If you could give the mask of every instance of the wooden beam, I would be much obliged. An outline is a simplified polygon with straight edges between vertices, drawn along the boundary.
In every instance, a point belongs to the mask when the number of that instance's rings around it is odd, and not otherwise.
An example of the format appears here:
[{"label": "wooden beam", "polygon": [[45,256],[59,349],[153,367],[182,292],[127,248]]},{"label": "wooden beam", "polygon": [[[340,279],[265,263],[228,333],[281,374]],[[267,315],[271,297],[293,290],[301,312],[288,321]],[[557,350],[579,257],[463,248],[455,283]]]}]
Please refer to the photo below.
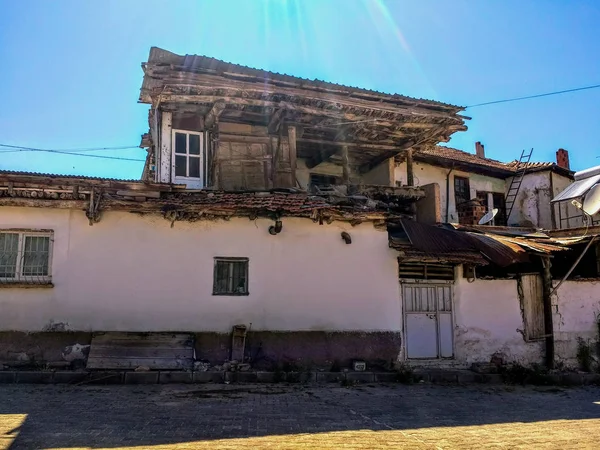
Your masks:
[{"label": "wooden beam", "polygon": [[414,149],[410,148],[406,150],[406,154],[407,180],[407,185],[409,186],[413,186],[414,184],[414,180],[413,159],[413,150]]},{"label": "wooden beam", "polygon": [[350,181],[350,170],[349,163],[348,150],[348,146],[342,146],[341,154],[342,158],[343,180],[343,184],[348,185],[349,185]]},{"label": "wooden beam", "polygon": [[373,144],[358,142],[357,141],[351,142],[332,141],[330,140],[315,139],[300,137],[297,140],[300,142],[316,144],[320,144],[326,146],[335,146],[340,147],[345,146],[354,148],[354,147],[367,149],[382,150],[393,150],[401,148],[403,146],[384,144]]},{"label": "wooden beam", "polygon": [[284,108],[277,108],[271,116],[267,128],[269,133],[272,134],[276,134],[280,131],[279,130],[283,117]]},{"label": "wooden beam", "polygon": [[172,139],[172,113],[163,111],[161,115],[160,149],[157,167],[158,171],[158,181],[162,183],[171,183],[171,161],[172,155],[171,156]]},{"label": "wooden beam", "polygon": [[216,100],[212,107],[206,115],[204,121],[204,129],[208,129],[212,128],[225,108],[225,101],[221,100]]},{"label": "wooden beam", "polygon": [[292,182],[292,186],[296,186],[296,177],[297,155],[296,127],[292,125],[287,127],[288,134],[289,154],[291,173]]}]

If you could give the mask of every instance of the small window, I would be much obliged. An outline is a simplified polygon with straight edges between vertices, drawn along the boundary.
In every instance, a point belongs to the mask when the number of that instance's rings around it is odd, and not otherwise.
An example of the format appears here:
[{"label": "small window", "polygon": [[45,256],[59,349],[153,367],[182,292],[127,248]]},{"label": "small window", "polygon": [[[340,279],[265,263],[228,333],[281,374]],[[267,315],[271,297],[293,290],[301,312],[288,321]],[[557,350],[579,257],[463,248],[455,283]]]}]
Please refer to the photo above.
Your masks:
[{"label": "small window", "polygon": [[214,276],[213,295],[248,295],[248,258],[227,258],[219,257],[215,258],[214,269]]},{"label": "small window", "polygon": [[468,178],[454,176],[454,183],[455,203],[457,207],[461,204],[470,201],[470,187]]},{"label": "small window", "polygon": [[0,283],[46,284],[50,282],[51,274],[51,264],[52,234],[48,232],[11,231],[0,231]]}]

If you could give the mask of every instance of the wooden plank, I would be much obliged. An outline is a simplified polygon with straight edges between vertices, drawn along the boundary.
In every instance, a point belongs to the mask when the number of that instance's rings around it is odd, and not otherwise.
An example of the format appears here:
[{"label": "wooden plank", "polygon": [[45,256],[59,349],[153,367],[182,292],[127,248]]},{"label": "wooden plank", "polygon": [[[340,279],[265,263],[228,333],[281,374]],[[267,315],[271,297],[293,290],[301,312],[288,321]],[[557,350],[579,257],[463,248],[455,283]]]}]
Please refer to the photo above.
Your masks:
[{"label": "wooden plank", "polygon": [[289,153],[289,157],[291,172],[291,178],[292,186],[296,186],[296,173],[297,159],[297,155],[296,138],[297,140],[296,131],[296,126],[288,126],[288,137]]},{"label": "wooden plank", "polygon": [[350,168],[349,166],[348,147],[343,145],[341,154],[342,158],[343,180],[343,184],[348,185],[349,185],[350,181]]},{"label": "wooden plank", "polygon": [[146,366],[152,369],[190,369],[193,363],[194,348],[192,335],[181,333],[112,333],[109,332],[93,336],[88,359],[87,367],[91,369],[134,369],[139,366]]},{"label": "wooden plank", "polygon": [[172,154],[171,156],[172,138],[172,112],[162,112],[161,117],[160,152],[159,163],[157,168],[159,171],[158,180],[162,183],[171,183],[171,162]]},{"label": "wooden plank", "polygon": [[99,369],[103,370],[112,369],[129,369],[133,370],[140,366],[149,368],[152,370],[186,370],[191,368],[193,364],[193,358],[184,358],[180,359],[166,358],[129,358],[125,359],[109,358],[88,358],[87,369]]}]

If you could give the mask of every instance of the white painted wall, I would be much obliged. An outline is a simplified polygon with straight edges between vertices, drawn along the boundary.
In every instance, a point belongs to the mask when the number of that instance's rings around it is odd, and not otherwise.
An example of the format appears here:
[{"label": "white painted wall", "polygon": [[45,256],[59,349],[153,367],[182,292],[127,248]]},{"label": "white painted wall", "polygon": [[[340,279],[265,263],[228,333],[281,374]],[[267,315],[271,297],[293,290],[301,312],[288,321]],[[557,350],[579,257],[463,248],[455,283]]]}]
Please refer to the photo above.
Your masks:
[{"label": "white painted wall", "polygon": [[[552,198],[551,190],[550,177],[551,171],[539,171],[529,173],[524,176],[516,198],[514,207],[508,221],[508,225],[532,226],[538,228],[552,229],[551,208],[550,202]],[[512,179],[511,178],[506,181],[508,187]]]},{"label": "white painted wall", "polygon": [[[469,178],[469,184],[471,192],[471,198],[476,198],[476,192],[479,191],[505,193],[505,183],[503,179],[486,176],[455,170],[450,173],[449,198],[449,213],[448,217],[446,216],[447,194],[446,180],[449,170],[444,168],[420,162],[413,162],[414,182],[415,186],[423,186],[432,183],[438,183],[440,187],[441,215],[443,222],[458,223],[458,217],[454,194],[454,177],[456,176]],[[406,161],[396,166],[395,171],[395,178],[396,182],[400,182],[405,186],[407,182],[406,169]]]},{"label": "white painted wall", "polygon": [[457,361],[469,364],[476,362],[489,362],[493,354],[498,353],[504,354],[507,361],[524,364],[539,363],[543,361],[544,342],[525,342],[522,334],[518,330],[524,329],[516,280],[476,280],[470,284],[467,279],[462,277],[462,270],[458,269],[459,275],[456,282],[454,291],[455,323],[455,352]]},{"label": "white painted wall", "polygon": [[[597,342],[599,338],[598,320],[600,320],[600,281],[565,281],[552,297],[553,309],[553,318],[555,342],[555,353],[557,361],[561,361],[568,366],[577,367],[577,337],[593,343]],[[553,283],[556,287],[558,281]]]},{"label": "white painted wall", "polygon": [[[235,323],[252,323],[253,330],[377,330],[400,331],[402,324],[396,253],[388,247],[387,233],[375,230],[369,223],[353,227],[345,224],[319,225],[307,219],[283,219],[283,232],[276,236],[268,234],[269,220],[233,219],[227,222],[177,222],[172,229],[170,223],[158,216],[141,216],[123,212],[105,212],[100,222],[90,227],[83,212],[70,210],[1,207],[0,227],[46,228],[54,230],[53,281],[56,287],[49,289],[0,288],[0,330],[40,331],[51,322],[67,322],[73,330],[178,331],[229,331]],[[212,296],[213,260],[215,256],[249,257],[249,296],[228,297]],[[340,231],[348,231],[352,237],[352,245],[346,245],[340,236]]]}]

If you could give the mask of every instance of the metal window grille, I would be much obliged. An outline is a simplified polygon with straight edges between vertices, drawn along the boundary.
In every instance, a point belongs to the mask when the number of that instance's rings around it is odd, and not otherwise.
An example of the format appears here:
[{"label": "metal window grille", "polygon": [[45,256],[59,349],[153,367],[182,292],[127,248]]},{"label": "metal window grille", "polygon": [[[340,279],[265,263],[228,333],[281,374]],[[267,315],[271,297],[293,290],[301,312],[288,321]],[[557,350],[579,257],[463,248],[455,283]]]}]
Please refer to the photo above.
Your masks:
[{"label": "metal window grille", "polygon": [[248,258],[220,258],[215,258],[214,267],[214,274],[213,295],[248,295],[248,270],[249,262]]},{"label": "metal window grille", "polygon": [[36,284],[48,284],[51,280],[51,267],[52,233],[47,232],[9,231],[0,231],[0,283],[5,284],[15,283]]}]

